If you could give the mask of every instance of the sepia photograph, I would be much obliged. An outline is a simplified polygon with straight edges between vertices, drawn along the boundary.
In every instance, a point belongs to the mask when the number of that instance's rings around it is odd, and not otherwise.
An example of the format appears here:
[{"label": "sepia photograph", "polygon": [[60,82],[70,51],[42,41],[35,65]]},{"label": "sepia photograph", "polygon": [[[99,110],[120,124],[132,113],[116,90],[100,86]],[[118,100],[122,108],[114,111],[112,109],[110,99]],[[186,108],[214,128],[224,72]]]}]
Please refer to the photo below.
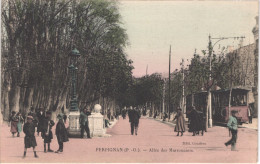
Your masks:
[{"label": "sepia photograph", "polygon": [[259,9],[259,0],[101,0],[1,0],[1,88],[0,137],[0,163],[202,163],[258,163],[258,87]]}]

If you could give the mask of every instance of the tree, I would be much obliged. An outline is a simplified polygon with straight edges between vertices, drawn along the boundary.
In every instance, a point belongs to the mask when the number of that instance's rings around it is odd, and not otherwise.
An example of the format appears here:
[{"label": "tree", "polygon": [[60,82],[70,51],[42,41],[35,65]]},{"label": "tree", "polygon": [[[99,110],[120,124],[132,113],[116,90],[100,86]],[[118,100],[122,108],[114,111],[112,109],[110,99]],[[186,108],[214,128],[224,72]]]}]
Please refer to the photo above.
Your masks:
[{"label": "tree", "polygon": [[35,108],[44,107],[48,110],[59,112],[62,107],[69,108],[69,96],[70,78],[67,67],[71,61],[68,55],[74,45],[80,51],[81,56],[77,64],[78,68],[78,96],[80,108],[92,105],[101,101],[102,98],[106,99],[111,98],[113,102],[118,104],[120,93],[126,90],[131,82],[133,65],[132,67],[132,61],[127,59],[124,49],[128,44],[126,31],[121,27],[120,16],[117,3],[113,1],[95,0],[80,1],[72,0],[63,1],[57,0],[48,1],[44,0],[28,0],[22,1],[11,0],[2,2],[2,60],[2,97],[1,101],[5,119],[7,119],[10,111],[14,110],[23,112],[25,114],[32,105]]}]

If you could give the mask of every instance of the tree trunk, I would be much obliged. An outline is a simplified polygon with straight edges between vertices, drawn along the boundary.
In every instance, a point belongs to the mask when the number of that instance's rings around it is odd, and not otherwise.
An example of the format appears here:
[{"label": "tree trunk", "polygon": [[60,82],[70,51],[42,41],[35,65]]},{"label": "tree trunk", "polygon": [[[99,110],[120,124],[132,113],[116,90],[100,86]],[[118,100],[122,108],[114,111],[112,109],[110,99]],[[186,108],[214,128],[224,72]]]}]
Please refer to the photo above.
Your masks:
[{"label": "tree trunk", "polygon": [[3,91],[2,103],[1,107],[2,109],[0,110],[3,110],[3,119],[6,121],[8,121],[10,115],[9,100],[9,93],[8,88],[10,87],[3,88],[5,87],[2,87]]},{"label": "tree trunk", "polygon": [[10,111],[12,111],[19,112],[19,108],[20,92],[20,87],[15,85],[14,84],[11,88],[9,98],[9,103]]}]

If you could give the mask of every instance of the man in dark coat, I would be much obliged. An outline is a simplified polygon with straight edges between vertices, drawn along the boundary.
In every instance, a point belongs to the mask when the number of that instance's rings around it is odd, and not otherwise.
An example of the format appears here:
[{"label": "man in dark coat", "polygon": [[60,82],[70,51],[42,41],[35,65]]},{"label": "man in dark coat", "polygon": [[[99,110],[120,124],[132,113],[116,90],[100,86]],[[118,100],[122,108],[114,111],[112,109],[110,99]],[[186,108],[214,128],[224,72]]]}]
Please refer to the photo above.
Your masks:
[{"label": "man in dark coat", "polygon": [[130,107],[130,109],[128,113],[129,119],[129,121],[131,125],[131,135],[132,135],[134,134],[134,130],[135,131],[135,135],[137,135],[138,128],[140,116],[140,112],[136,109],[132,109],[132,107]]},{"label": "man in dark coat", "polygon": [[177,135],[178,137],[179,135],[179,132],[181,132],[181,136],[183,136],[183,132],[185,132],[185,121],[181,108],[178,108],[178,111],[174,119],[175,120],[176,118],[176,125],[174,131],[177,132],[178,132]]},{"label": "man in dark coat", "polygon": [[45,117],[46,117],[44,108],[40,108],[40,112],[39,110],[36,115],[38,120],[37,133],[38,137],[40,132],[42,133],[44,124]]},{"label": "man in dark coat", "polygon": [[126,117],[126,109],[123,109],[122,112],[122,116],[124,120]]},{"label": "man in dark coat", "polygon": [[90,135],[89,124],[88,120],[88,116],[92,114],[91,113],[88,109],[83,109],[85,110],[81,112],[80,115],[79,121],[81,129],[81,138],[85,137],[84,136],[84,132],[85,130],[87,134],[87,138],[91,139],[89,138],[91,138]]},{"label": "man in dark coat", "polygon": [[23,158],[27,157],[26,156],[27,148],[33,147],[34,155],[35,158],[39,158],[38,157],[36,153],[35,148],[37,145],[36,140],[34,135],[35,131],[35,127],[32,121],[33,121],[33,117],[32,116],[28,116],[27,118],[27,122],[25,123],[23,127],[23,131],[25,134],[24,142],[25,146]]},{"label": "man in dark coat", "polygon": [[44,120],[43,121],[42,137],[44,140],[44,150],[45,154],[47,152],[46,149],[46,143],[48,146],[48,152],[52,152],[54,151],[50,149],[50,145],[51,141],[53,138],[52,128],[55,124],[53,120],[51,120],[51,113],[52,112],[48,111],[46,112],[46,116]]},{"label": "man in dark coat", "polygon": [[63,118],[62,114],[59,114],[57,117],[59,121],[58,122],[56,126],[56,132],[57,140],[59,145],[59,149],[56,151],[54,152],[56,153],[63,152],[63,142],[65,142],[69,141],[66,128],[65,127],[63,120]]},{"label": "man in dark coat", "polygon": [[194,106],[193,106],[191,111],[189,115],[190,123],[189,128],[189,132],[193,132],[193,135],[191,136],[195,136],[197,132],[197,130],[198,132],[200,128],[198,127],[200,126],[199,117],[198,111],[196,110]]}]

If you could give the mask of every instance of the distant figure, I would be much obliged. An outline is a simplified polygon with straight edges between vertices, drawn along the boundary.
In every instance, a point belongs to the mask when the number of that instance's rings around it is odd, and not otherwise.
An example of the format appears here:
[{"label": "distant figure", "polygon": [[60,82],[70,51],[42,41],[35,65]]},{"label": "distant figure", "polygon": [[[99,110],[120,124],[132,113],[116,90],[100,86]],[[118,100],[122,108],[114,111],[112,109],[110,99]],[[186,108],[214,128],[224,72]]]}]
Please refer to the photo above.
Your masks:
[{"label": "distant figure", "polygon": [[58,122],[56,126],[56,132],[57,140],[59,145],[59,149],[56,151],[54,152],[56,153],[63,152],[63,142],[65,142],[69,141],[67,131],[66,129],[63,121],[64,117],[63,118],[62,114],[58,114],[58,116],[57,117],[59,121]]},{"label": "distant figure", "polygon": [[156,119],[157,115],[157,109],[154,114],[154,119]]},{"label": "distant figure", "polygon": [[105,129],[106,128],[110,127],[109,126],[110,124],[111,126],[111,124],[107,118],[107,116],[104,116]]},{"label": "distant figure", "polygon": [[128,113],[129,119],[129,121],[131,125],[131,135],[133,135],[135,131],[135,135],[137,135],[138,128],[140,116],[139,110],[138,112],[137,109],[133,109],[131,106],[130,109]]},{"label": "distant figure", "polygon": [[250,124],[252,124],[252,109],[251,105],[249,105],[248,110],[249,125]]},{"label": "distant figure", "polygon": [[145,107],[143,110],[143,116],[146,116],[146,113],[147,111]]},{"label": "distant figure", "polygon": [[111,113],[109,108],[108,108],[107,113],[107,117],[110,121],[111,119]]},{"label": "distant figure", "polygon": [[167,121],[165,120],[169,117],[168,116],[167,112],[164,112],[163,121]]},{"label": "distant figure", "polygon": [[88,116],[92,114],[91,113],[88,109],[85,108],[80,114],[79,123],[80,121],[81,133],[81,138],[85,137],[84,136],[84,132],[85,130],[87,134],[87,138],[91,139],[89,138],[91,138],[90,135],[89,124],[88,120]]},{"label": "distant figure", "polygon": [[237,119],[235,115],[237,111],[233,111],[235,110],[231,111],[231,115],[233,116],[230,116],[228,121],[227,126],[231,132],[232,136],[232,137],[229,141],[225,143],[225,146],[227,146],[231,144],[231,151],[236,151],[236,147],[237,133],[237,126],[238,124]]},{"label": "distant figure", "polygon": [[36,115],[38,120],[37,133],[38,137],[40,132],[42,133],[44,126],[43,128],[44,124],[43,126],[44,122],[44,121],[46,117],[46,116],[44,108],[41,107],[39,111],[38,111]]},{"label": "distant figure", "polygon": [[[51,150],[50,145],[51,141],[53,138],[52,128],[55,124],[53,120],[51,120],[51,113],[52,112],[48,111],[46,112],[46,116],[44,120],[43,121],[43,128],[41,134],[42,132],[42,137],[44,140],[44,150],[45,154],[48,150],[48,152],[53,152],[53,150]],[[46,152],[46,143],[48,145],[48,149]]]},{"label": "distant figure", "polygon": [[119,120],[120,111],[117,107],[116,112],[115,118],[118,120]]},{"label": "distant figure", "polygon": [[11,131],[13,138],[15,134],[16,133],[18,132],[18,127],[17,126],[18,120],[16,116],[16,112],[14,111],[13,110],[9,119],[10,124],[11,122],[11,126],[10,133]]},{"label": "distant figure", "polygon": [[126,109],[123,109],[122,112],[122,116],[124,120],[126,117]]},{"label": "distant figure", "polygon": [[33,147],[34,157],[37,158],[38,158],[38,155],[36,153],[35,148],[37,145],[36,140],[34,135],[35,131],[35,125],[33,123],[33,117],[30,115],[28,115],[27,118],[27,122],[24,124],[23,131],[25,133],[24,144],[25,145],[24,149],[24,153],[23,158],[27,157],[26,156],[27,148]]},{"label": "distant figure", "polygon": [[17,131],[18,129],[17,137],[20,137],[20,134],[22,130],[22,125],[24,121],[24,120],[21,113],[19,112],[18,111],[16,118],[17,116],[17,122],[18,120],[17,125]]},{"label": "distant figure", "polygon": [[185,121],[181,108],[178,108],[177,114],[176,115],[174,119],[175,120],[176,118],[176,125],[174,131],[177,132],[178,132],[177,135],[178,137],[179,135],[179,132],[181,132],[181,136],[183,136],[183,132],[185,132]]}]

